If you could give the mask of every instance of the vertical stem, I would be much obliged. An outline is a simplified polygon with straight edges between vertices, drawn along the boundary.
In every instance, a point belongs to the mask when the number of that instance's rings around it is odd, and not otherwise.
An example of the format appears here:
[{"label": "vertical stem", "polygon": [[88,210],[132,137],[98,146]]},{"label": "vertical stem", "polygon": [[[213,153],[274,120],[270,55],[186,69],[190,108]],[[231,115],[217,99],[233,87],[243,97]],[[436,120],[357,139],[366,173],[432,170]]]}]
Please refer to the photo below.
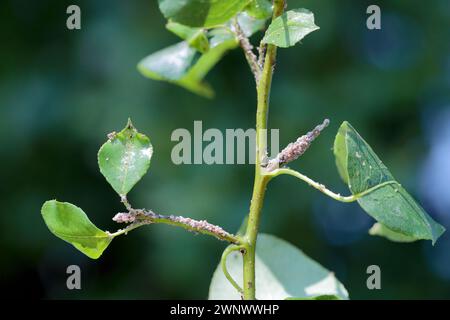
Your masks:
[{"label": "vertical stem", "polygon": [[[255,280],[255,257],[257,237],[259,228],[261,212],[266,189],[270,177],[261,173],[261,161],[266,158],[267,152],[267,123],[271,82],[276,59],[277,46],[268,44],[262,73],[257,86],[257,102],[256,125],[256,150],[255,173],[253,192],[252,197],[247,228],[244,237],[245,245],[245,252],[243,256],[243,287],[245,300],[254,300],[256,291]],[[285,5],[285,0],[273,0],[273,14],[272,21],[283,13]]]},{"label": "vertical stem", "polygon": [[256,245],[261,213],[265,192],[269,177],[261,175],[259,167],[257,167],[255,171],[255,177],[254,186],[250,209],[248,223],[246,233],[244,237],[245,243],[245,251],[243,257],[243,278],[244,300],[255,300],[255,261]]}]

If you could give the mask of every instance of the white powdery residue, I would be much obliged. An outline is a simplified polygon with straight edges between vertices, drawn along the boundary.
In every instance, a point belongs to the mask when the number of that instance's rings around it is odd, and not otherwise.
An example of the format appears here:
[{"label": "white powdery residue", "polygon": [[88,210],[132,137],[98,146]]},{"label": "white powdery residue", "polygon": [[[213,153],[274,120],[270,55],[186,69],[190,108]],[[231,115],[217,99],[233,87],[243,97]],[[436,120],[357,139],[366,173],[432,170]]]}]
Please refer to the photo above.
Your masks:
[{"label": "white powdery residue", "polygon": [[181,223],[190,227],[195,230],[201,231],[200,230],[208,231],[212,233],[224,236],[228,235],[229,234],[220,227],[211,224],[205,220],[198,221],[190,218],[186,218],[181,216],[170,216],[169,218],[174,221]]},{"label": "white powdery residue", "polygon": [[135,221],[136,217],[133,215],[129,213],[119,213],[115,215],[112,220],[118,223],[130,223]]},{"label": "white powdery residue", "polygon": [[126,152],[124,157],[122,159],[121,163],[122,167],[128,168],[128,167],[132,166],[132,163],[136,155],[137,154],[133,151],[128,151],[130,152]]},{"label": "white powdery residue", "polygon": [[152,147],[148,147],[148,148],[141,150],[141,154],[149,159],[151,158],[153,153],[153,149]]},{"label": "white powdery residue", "polygon": [[318,125],[311,131],[304,135],[300,137],[294,142],[288,144],[274,159],[270,160],[267,165],[267,169],[269,172],[279,168],[279,167],[295,160],[299,157],[304,154],[311,144],[329,124],[329,120],[325,119],[322,124]]}]

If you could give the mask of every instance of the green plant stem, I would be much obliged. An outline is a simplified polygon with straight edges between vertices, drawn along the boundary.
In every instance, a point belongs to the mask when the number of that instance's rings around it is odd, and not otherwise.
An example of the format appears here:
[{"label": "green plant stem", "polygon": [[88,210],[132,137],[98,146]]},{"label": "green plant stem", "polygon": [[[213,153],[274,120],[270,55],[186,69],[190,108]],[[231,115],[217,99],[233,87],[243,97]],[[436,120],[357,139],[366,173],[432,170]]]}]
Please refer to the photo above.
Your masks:
[{"label": "green plant stem", "polygon": [[393,184],[399,184],[395,181],[387,181],[379,184],[360,193],[349,196],[342,196],[327,189],[325,185],[321,184],[302,174],[294,170],[287,168],[281,168],[265,174],[271,177],[275,177],[279,175],[285,174],[293,176],[300,179],[321,192],[337,201],[349,203],[349,202],[353,202],[375,190],[380,188],[386,185]]},{"label": "green plant stem", "polygon": [[[245,251],[243,255],[243,287],[245,300],[254,300],[256,291],[255,278],[255,261],[256,245],[260,221],[261,211],[267,185],[271,177],[263,173],[261,165],[262,161],[266,159],[267,155],[267,143],[266,138],[270,91],[274,67],[276,59],[277,47],[273,45],[268,45],[265,57],[263,69],[257,85],[257,101],[256,124],[256,155],[254,184],[248,222],[246,232],[243,238]],[[273,14],[272,21],[283,13],[285,5],[285,0],[273,0]]]},{"label": "green plant stem", "polygon": [[255,171],[255,177],[254,188],[251,203],[247,228],[246,232],[244,236],[245,246],[244,244],[245,251],[243,255],[243,274],[244,300],[255,300],[255,264],[256,244],[260,221],[262,207],[266,189],[270,177],[262,175],[259,165]]},{"label": "green plant stem", "polygon": [[229,245],[224,251],[222,255],[221,262],[221,264],[222,270],[225,276],[228,280],[238,292],[242,295],[245,294],[243,290],[239,285],[233,278],[228,271],[226,263],[228,255],[234,251],[245,250],[243,246],[241,246]]}]

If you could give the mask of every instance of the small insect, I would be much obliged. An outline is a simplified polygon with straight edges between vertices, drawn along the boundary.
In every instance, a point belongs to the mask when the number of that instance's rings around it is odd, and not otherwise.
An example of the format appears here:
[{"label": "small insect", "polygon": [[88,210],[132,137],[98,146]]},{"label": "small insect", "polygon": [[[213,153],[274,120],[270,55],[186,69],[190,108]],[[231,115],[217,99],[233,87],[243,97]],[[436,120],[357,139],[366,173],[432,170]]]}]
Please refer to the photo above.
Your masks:
[{"label": "small insect", "polygon": [[110,140],[114,140],[116,137],[117,133],[114,131],[112,132],[108,134],[107,133],[107,138]]}]

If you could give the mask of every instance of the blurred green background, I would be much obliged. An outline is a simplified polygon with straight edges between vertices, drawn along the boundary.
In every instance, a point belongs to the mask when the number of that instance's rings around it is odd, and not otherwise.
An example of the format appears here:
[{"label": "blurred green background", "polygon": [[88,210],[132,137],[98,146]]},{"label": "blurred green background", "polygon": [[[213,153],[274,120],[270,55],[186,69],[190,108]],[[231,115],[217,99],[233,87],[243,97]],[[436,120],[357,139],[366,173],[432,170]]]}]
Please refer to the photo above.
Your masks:
[{"label": "blurred green background", "polygon": [[[167,31],[156,1],[145,0],[121,1],[3,0],[0,4],[0,36],[2,43],[0,54],[0,109],[1,179],[0,286],[6,296],[18,298],[140,298],[160,299],[179,298],[207,298],[209,282],[225,244],[208,237],[161,225],[144,227],[114,241],[99,261],[90,260],[49,232],[40,215],[40,207],[45,200],[56,198],[79,205],[100,228],[112,231],[119,228],[110,218],[122,208],[118,198],[97,169],[96,152],[110,131],[121,129],[130,116],[138,128],[150,136],[155,150],[149,174],[131,192],[129,198],[136,207],[146,207],[161,212],[206,219],[231,231],[238,229],[249,207],[253,173],[252,165],[174,165],[169,157],[175,142],[170,141],[171,132],[178,128],[193,129],[193,120],[203,120],[203,128],[249,128],[254,126],[255,91],[252,77],[240,50],[231,51],[207,78],[217,92],[215,100],[203,99],[172,85],[143,78],[136,70],[137,61],[147,55],[179,40]],[[432,216],[449,229],[450,225],[450,6],[449,0],[415,1],[375,1],[382,9],[382,31],[369,31],[366,27],[366,9],[373,1],[289,0],[289,8],[304,7],[313,11],[320,28],[293,49],[280,49],[271,97],[270,127],[279,128],[282,146],[309,130],[328,116],[332,123],[305,155],[291,166],[341,193],[349,193],[337,174],[331,148],[336,131],[342,121],[347,119],[364,136],[402,184],[418,199]],[[265,203],[261,230],[290,241],[337,275],[354,299],[450,298],[450,234],[448,230],[433,248],[429,241],[410,244],[399,244],[366,234],[373,221],[355,204],[336,203],[291,177],[282,177],[271,182]],[[65,286],[66,268],[71,263],[82,267],[82,291],[68,291]],[[82,12],[82,29],[74,32],[65,28],[68,4],[79,4]],[[382,290],[368,290],[366,268],[372,264],[380,265],[382,272]],[[260,33],[251,40],[259,41]]]}]

